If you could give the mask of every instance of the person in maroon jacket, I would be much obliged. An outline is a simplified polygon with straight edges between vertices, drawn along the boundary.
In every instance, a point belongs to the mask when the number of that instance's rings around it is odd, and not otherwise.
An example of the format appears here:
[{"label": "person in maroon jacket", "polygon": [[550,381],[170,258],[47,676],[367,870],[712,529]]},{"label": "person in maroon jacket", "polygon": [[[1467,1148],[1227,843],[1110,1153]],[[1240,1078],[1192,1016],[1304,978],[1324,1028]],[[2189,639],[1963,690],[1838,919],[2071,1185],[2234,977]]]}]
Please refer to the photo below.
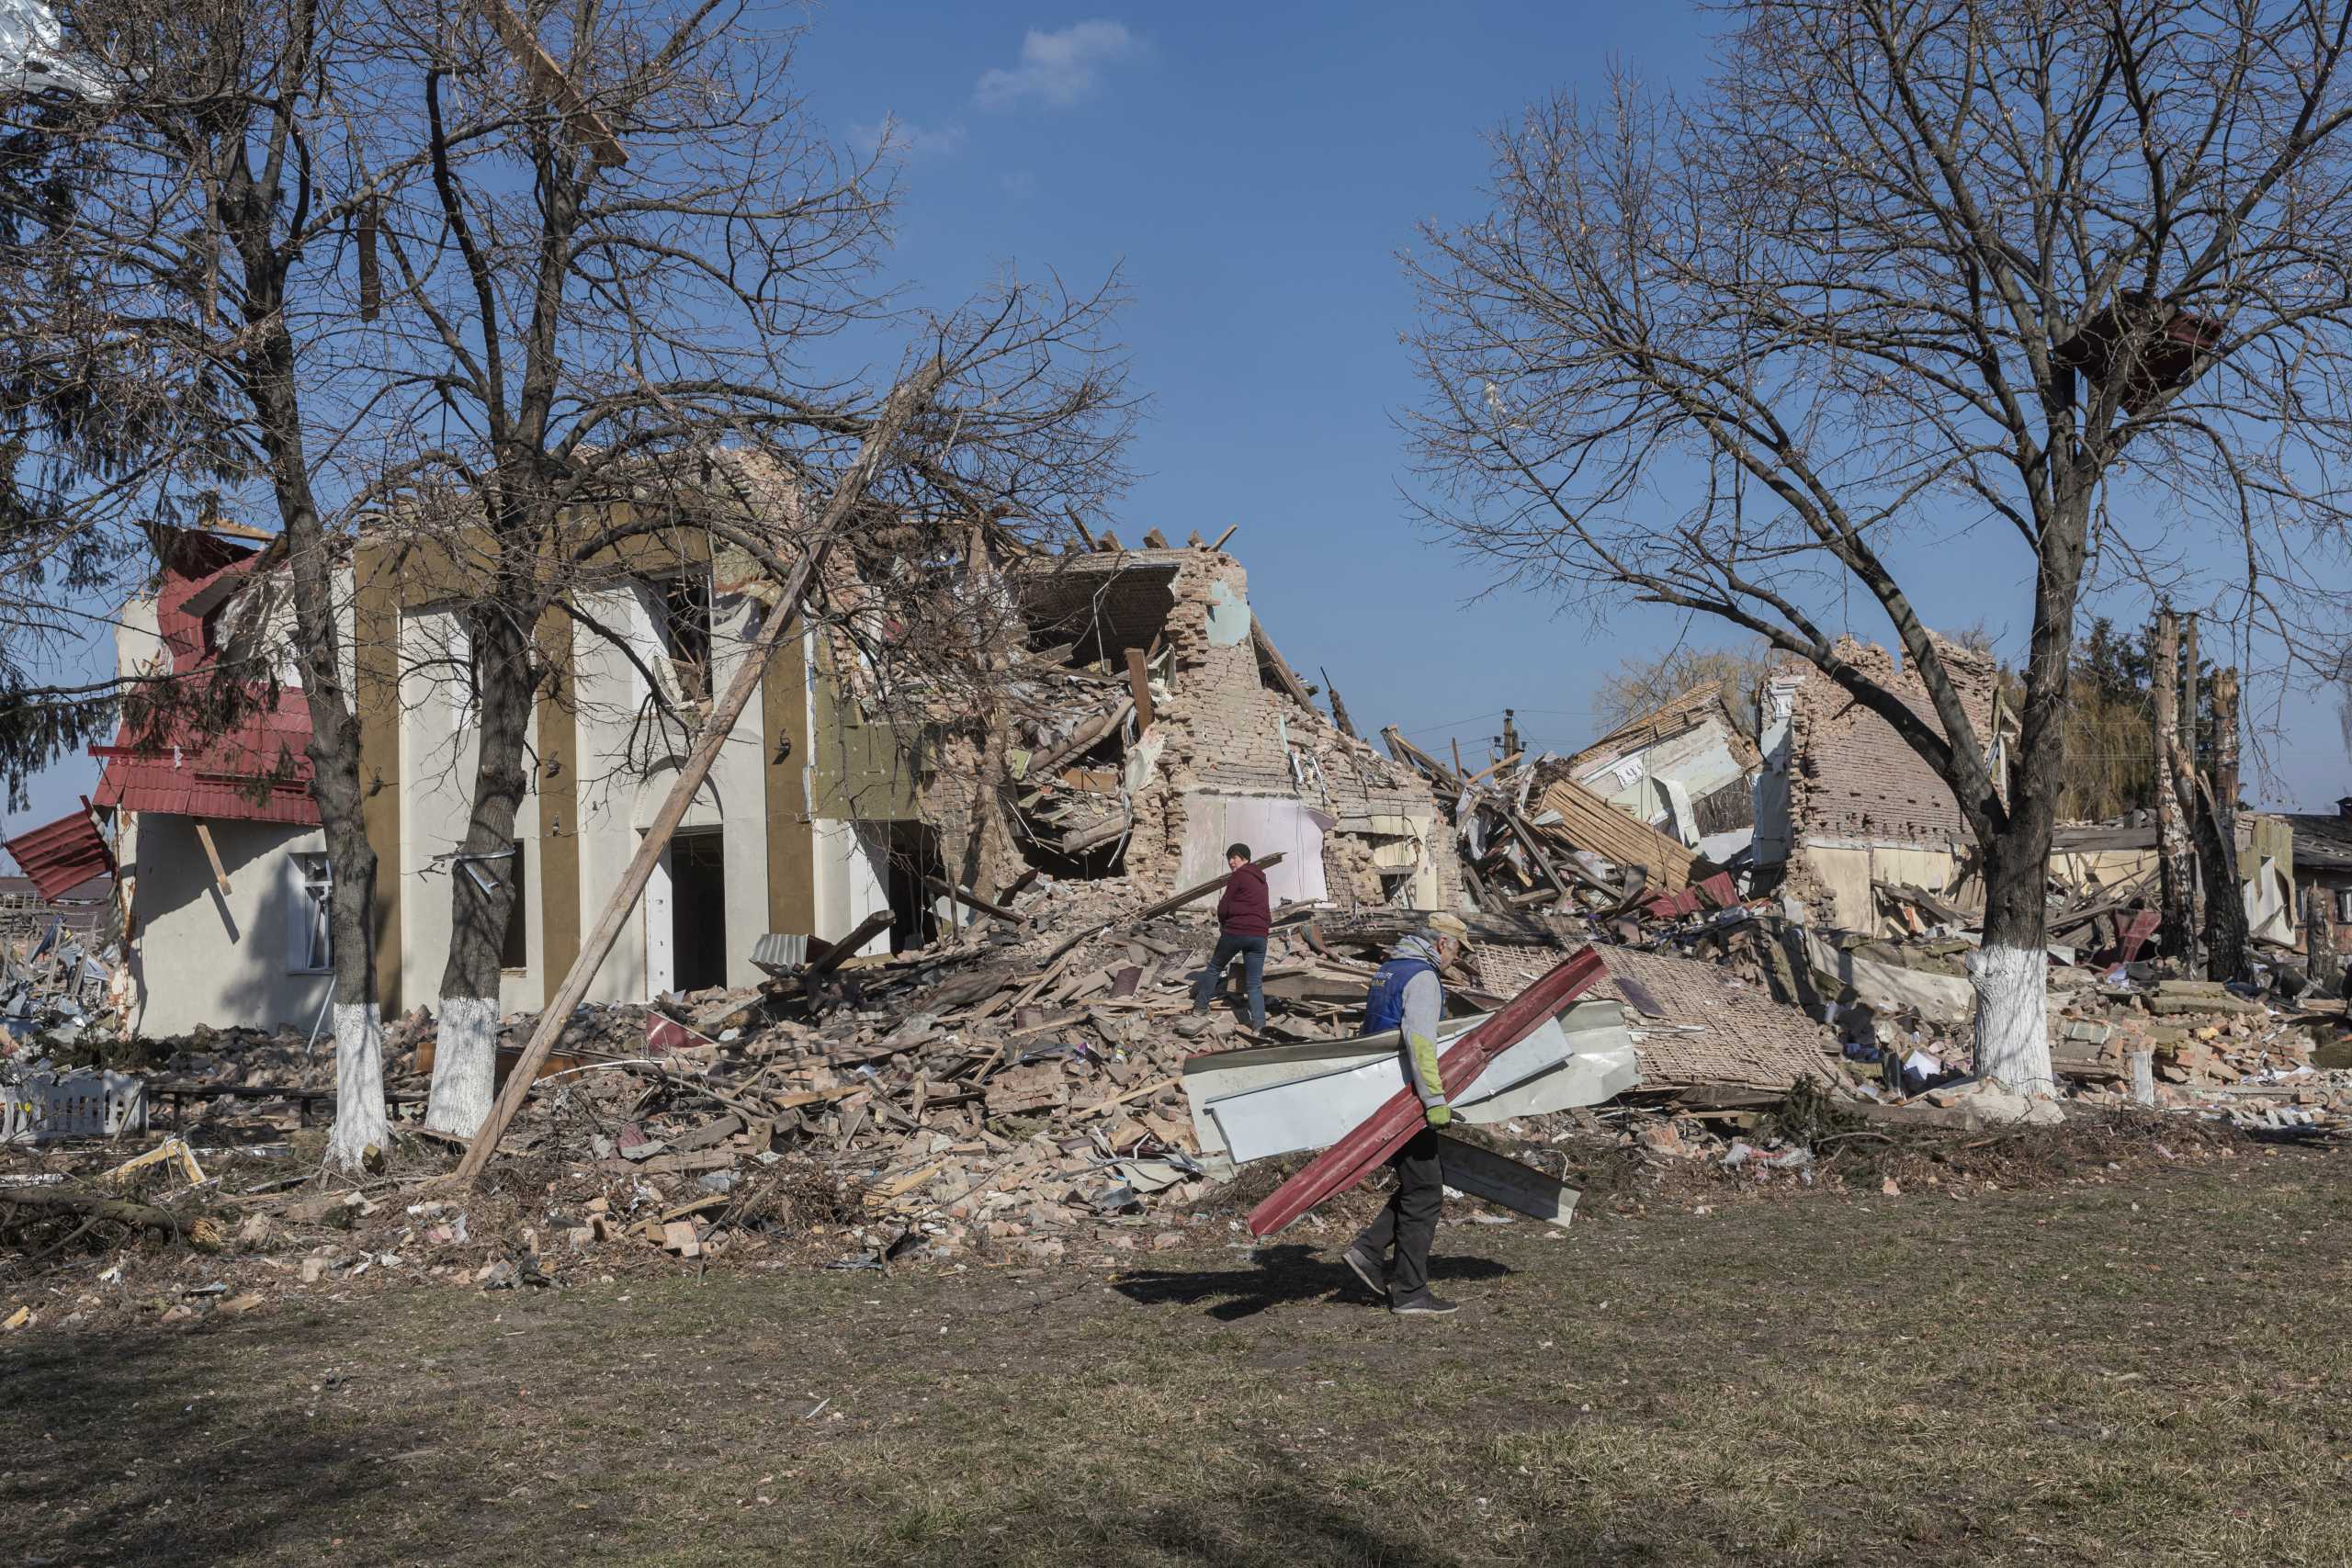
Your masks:
[{"label": "person in maroon jacket", "polygon": [[1264,872],[1253,863],[1248,844],[1229,844],[1227,854],[1230,875],[1217,907],[1220,931],[1212,960],[1194,987],[1194,1014],[1207,1015],[1214,994],[1235,957],[1243,959],[1245,987],[1250,1010],[1250,1027],[1254,1032],[1263,1028],[1265,1012],[1262,990],[1262,974],[1271,928],[1269,890]]}]

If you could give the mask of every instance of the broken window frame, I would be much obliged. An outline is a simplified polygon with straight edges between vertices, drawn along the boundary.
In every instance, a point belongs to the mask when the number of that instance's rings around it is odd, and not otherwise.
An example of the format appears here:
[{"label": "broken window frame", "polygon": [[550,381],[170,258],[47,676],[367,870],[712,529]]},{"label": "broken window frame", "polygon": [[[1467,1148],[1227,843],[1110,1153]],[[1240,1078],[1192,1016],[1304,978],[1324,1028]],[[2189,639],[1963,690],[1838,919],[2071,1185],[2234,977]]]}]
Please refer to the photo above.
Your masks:
[{"label": "broken window frame", "polygon": [[527,920],[527,888],[525,842],[519,838],[512,840],[512,899],[505,928],[502,935],[500,964],[503,973],[521,973],[529,970],[529,930]]},{"label": "broken window frame", "polygon": [[682,704],[700,707],[712,701],[717,624],[715,588],[710,571],[690,570],[650,581],[645,599],[657,641],[670,664]]},{"label": "broken window frame", "polygon": [[333,870],[330,857],[322,852],[293,852],[288,856],[290,897],[288,914],[288,973],[312,975],[333,972],[332,928],[329,908],[333,887]]}]

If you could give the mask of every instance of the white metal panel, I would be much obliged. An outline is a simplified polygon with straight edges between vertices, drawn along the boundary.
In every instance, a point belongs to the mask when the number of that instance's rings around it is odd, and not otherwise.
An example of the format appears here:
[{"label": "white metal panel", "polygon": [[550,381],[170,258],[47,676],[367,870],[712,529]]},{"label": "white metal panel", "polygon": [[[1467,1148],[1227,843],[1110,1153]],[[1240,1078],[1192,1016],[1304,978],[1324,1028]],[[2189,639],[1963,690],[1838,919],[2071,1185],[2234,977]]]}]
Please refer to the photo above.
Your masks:
[{"label": "white metal panel", "polygon": [[1233,842],[1247,843],[1258,858],[1280,851],[1284,860],[1266,872],[1272,902],[1319,902],[1328,897],[1322,856],[1323,827],[1309,808],[1295,798],[1218,795],[1203,792],[1185,795],[1186,830],[1180,886],[1189,886],[1226,873],[1225,849]]},{"label": "white metal panel", "polygon": [[[1480,1124],[1602,1101],[1639,1081],[1633,1046],[1615,1002],[1581,1003],[1564,1019],[1550,1020],[1493,1060],[1468,1091],[1454,1100],[1457,1114]],[[1222,1150],[1235,1164],[1329,1145],[1361,1123],[1408,1085],[1401,1047],[1392,1031],[1379,1056],[1208,1099],[1195,1121],[1214,1121]]]}]

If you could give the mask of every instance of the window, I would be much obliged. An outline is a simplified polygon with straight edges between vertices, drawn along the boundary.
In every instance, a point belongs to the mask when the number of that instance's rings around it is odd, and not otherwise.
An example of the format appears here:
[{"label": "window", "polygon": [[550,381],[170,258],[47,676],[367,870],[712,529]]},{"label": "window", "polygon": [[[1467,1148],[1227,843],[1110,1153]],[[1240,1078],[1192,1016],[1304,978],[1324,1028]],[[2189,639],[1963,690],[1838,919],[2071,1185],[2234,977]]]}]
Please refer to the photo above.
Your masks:
[{"label": "window", "polygon": [[680,696],[688,703],[701,703],[709,700],[709,673],[712,649],[713,618],[709,580],[697,574],[671,579],[660,585],[658,626],[662,646],[678,681]]},{"label": "window", "polygon": [[2335,890],[2335,922],[2339,924],[2352,924],[2352,887]]},{"label": "window", "polygon": [[512,877],[513,896],[509,915],[503,937],[500,962],[503,970],[523,970],[528,967],[528,927],[526,914],[526,883],[523,841],[514,840],[510,869]]},{"label": "window", "polygon": [[331,863],[324,853],[297,853],[288,857],[289,909],[288,965],[291,973],[322,973],[333,968],[329,906],[333,884]]}]

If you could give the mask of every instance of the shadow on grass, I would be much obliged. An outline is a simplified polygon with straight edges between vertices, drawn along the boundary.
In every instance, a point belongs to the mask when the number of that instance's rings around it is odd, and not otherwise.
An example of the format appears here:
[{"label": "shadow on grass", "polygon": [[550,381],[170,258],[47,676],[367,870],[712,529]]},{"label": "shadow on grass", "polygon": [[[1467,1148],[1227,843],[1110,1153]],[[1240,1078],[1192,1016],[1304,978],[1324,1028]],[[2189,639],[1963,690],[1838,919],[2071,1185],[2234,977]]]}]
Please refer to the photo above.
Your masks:
[{"label": "shadow on grass", "polygon": [[[0,1509],[18,1562],[209,1563],[262,1555],[300,1543],[319,1552],[357,1516],[397,1491],[403,1467],[391,1461],[436,1436],[378,1412],[355,1435],[349,1422],[315,1422],[299,1404],[323,1408],[371,1392],[361,1385],[256,1410],[245,1328],[18,1339],[0,1382],[0,1430],[9,1434],[0,1465]],[[331,1334],[298,1359],[328,1368],[338,1350]],[[267,1354],[281,1365],[288,1354],[280,1345]]]},{"label": "shadow on grass", "polygon": [[[1192,1271],[1132,1269],[1112,1282],[1115,1291],[1139,1303],[1189,1305],[1212,1302],[1205,1314],[1223,1323],[1246,1318],[1277,1306],[1319,1300],[1333,1300],[1374,1308],[1381,1305],[1345,1265],[1302,1244],[1261,1249],[1251,1267]],[[1488,1259],[1436,1255],[1430,1260],[1432,1283],[1490,1280],[1513,1273],[1507,1266]]]}]

